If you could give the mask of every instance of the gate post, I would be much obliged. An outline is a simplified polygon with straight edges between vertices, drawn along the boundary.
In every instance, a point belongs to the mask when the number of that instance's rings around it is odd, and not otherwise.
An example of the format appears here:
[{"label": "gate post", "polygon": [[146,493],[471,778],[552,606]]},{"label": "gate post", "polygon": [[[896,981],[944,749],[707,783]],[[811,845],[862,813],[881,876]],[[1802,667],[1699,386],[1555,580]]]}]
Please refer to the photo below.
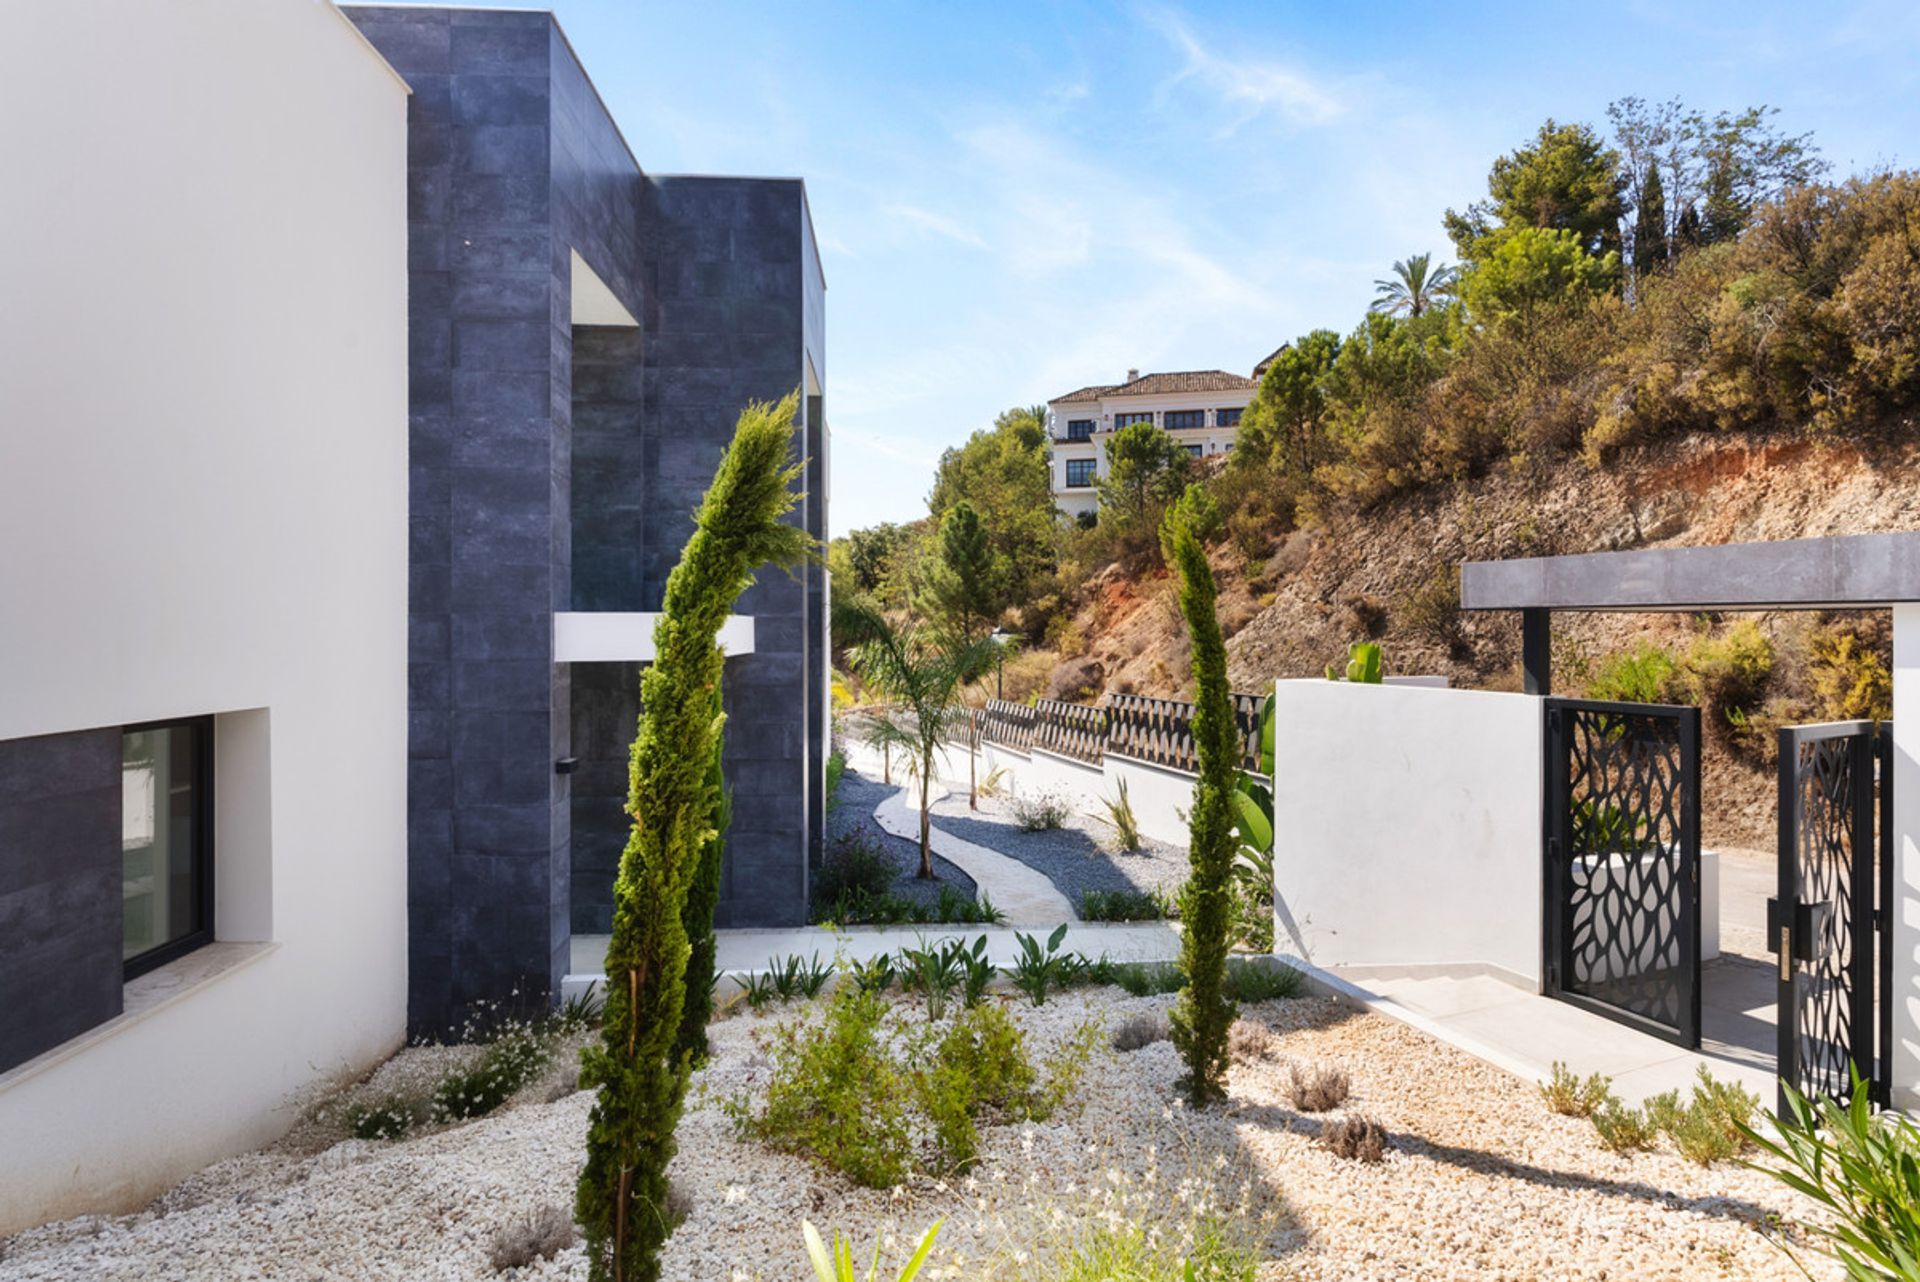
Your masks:
[{"label": "gate post", "polygon": [[1920,954],[1920,602],[1893,605],[1893,719],[1890,759],[1893,796],[1890,846],[1893,860],[1887,941],[1891,959],[1891,985],[1886,997],[1892,1017],[1888,1070],[1892,1106],[1906,1110],[1920,1109],[1920,964],[1915,963]]}]

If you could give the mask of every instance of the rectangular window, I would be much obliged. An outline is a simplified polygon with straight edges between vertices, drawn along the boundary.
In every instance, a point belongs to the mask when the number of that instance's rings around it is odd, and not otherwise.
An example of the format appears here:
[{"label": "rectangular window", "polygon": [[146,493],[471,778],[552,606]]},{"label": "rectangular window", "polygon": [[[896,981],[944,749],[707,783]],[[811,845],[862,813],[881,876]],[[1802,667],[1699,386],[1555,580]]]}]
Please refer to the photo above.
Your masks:
[{"label": "rectangular window", "polygon": [[1244,407],[1237,408],[1223,408],[1216,410],[1216,425],[1222,427],[1237,426],[1240,422]]},{"label": "rectangular window", "polygon": [[1116,431],[1136,423],[1151,423],[1155,420],[1152,412],[1138,412],[1136,413],[1117,413],[1114,417],[1114,427]]},{"label": "rectangular window", "polygon": [[1202,428],[1206,426],[1204,410],[1170,410],[1165,413],[1164,425],[1168,430]]},{"label": "rectangular window", "polygon": [[1067,431],[1067,440],[1072,441],[1082,441],[1089,440],[1093,432],[1094,425],[1093,420],[1082,419],[1080,420],[1069,420],[1066,425]]},{"label": "rectangular window", "polygon": [[1066,486],[1070,488],[1087,488],[1093,486],[1097,459],[1071,459],[1066,461]]},{"label": "rectangular window", "polygon": [[212,930],[212,719],[200,719],[128,728],[122,734],[122,847],[123,965],[126,978],[135,977],[210,941]]},{"label": "rectangular window", "polygon": [[1185,447],[1190,456],[1195,458],[1199,458],[1203,456],[1204,447],[1202,445],[1194,444]]}]

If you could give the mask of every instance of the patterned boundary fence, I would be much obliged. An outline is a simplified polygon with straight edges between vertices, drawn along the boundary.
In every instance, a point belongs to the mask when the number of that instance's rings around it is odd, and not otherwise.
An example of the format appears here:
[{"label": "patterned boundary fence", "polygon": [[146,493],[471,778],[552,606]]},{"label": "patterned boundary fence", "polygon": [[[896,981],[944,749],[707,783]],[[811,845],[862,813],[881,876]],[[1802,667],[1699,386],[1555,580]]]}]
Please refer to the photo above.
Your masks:
[{"label": "patterned boundary fence", "polygon": [[[1036,747],[1092,764],[1100,764],[1108,753],[1191,774],[1198,770],[1191,728],[1193,704],[1183,701],[1114,693],[1101,705],[1089,706],[1042,699],[1031,706],[990,699],[979,720],[983,739],[1024,752]],[[1260,695],[1233,694],[1234,716],[1242,747],[1242,768],[1258,771]]]},{"label": "patterned boundary fence", "polygon": [[1033,742],[1035,747],[1092,764],[1100,764],[1103,760],[1108,733],[1107,712],[1104,707],[1080,705],[1050,700],[1039,700],[1034,706],[1037,720]]}]

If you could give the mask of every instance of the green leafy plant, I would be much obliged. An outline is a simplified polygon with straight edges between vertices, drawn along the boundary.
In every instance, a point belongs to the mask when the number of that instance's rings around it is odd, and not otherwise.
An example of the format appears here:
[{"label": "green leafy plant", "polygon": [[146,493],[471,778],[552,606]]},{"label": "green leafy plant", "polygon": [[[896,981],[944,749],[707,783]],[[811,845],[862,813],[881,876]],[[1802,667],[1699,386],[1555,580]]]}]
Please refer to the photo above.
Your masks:
[{"label": "green leafy plant", "polygon": [[1242,772],[1236,779],[1233,797],[1233,823],[1238,845],[1233,870],[1234,884],[1234,933],[1249,949],[1266,954],[1273,950],[1274,842],[1274,799],[1269,785],[1275,770],[1275,737],[1273,700],[1270,695],[1262,700],[1258,730],[1258,774]]},{"label": "green leafy plant", "polygon": [[1023,1034],[999,1005],[973,1007],[949,1026],[938,1042],[918,1056],[932,1067],[914,1075],[921,1106],[932,1124],[936,1149],[945,1170],[961,1170],[973,1163],[979,1153],[976,1116],[987,1111],[1012,1121],[1027,1117],[1033,1109],[1038,1075],[1026,1052]]},{"label": "green leafy plant", "polygon": [[1636,703],[1659,703],[1672,701],[1676,697],[1679,665],[1672,653],[1652,641],[1642,640],[1632,650],[1609,655],[1599,661],[1587,686],[1587,696],[1595,700]]},{"label": "green leafy plant", "polygon": [[1135,813],[1131,805],[1126,781],[1122,779],[1117,782],[1117,797],[1102,799],[1108,822],[1115,831],[1116,839],[1122,850],[1135,853],[1142,848],[1142,838]]},{"label": "green leafy plant", "polygon": [[971,947],[957,948],[957,958],[961,972],[960,990],[963,1006],[970,1009],[984,1002],[987,990],[997,972],[997,968],[987,957],[987,937],[982,935],[977,937]]},{"label": "green leafy plant", "polygon": [[472,1065],[450,1071],[438,1082],[429,1104],[434,1121],[457,1121],[483,1116],[498,1108],[547,1067],[552,1058],[553,1045],[540,1027],[516,1023],[499,1034]]},{"label": "green leafy plant", "polygon": [[1171,963],[1150,962],[1119,963],[1110,967],[1107,976],[1109,981],[1135,996],[1159,995],[1176,992],[1185,985],[1185,976],[1178,966]]},{"label": "green leafy plant", "polygon": [[1355,642],[1348,647],[1348,657],[1343,669],[1330,664],[1325,669],[1326,679],[1371,684],[1380,684],[1382,680],[1382,649],[1376,642]]},{"label": "green leafy plant", "polygon": [[403,1139],[421,1119],[418,1101],[393,1094],[368,1103],[357,1103],[347,1107],[343,1119],[349,1133],[356,1139],[378,1141]]},{"label": "green leafy plant", "polygon": [[1069,927],[1063,922],[1050,934],[1044,950],[1032,934],[1016,933],[1017,954],[1014,965],[1008,970],[1009,978],[1014,987],[1026,994],[1035,1006],[1044,1005],[1049,991],[1062,985],[1073,965],[1072,959],[1059,951]]},{"label": "green leafy plant", "polygon": [[1225,992],[1233,1001],[1255,1004],[1265,1001],[1297,997],[1304,991],[1305,977],[1297,970],[1265,960],[1250,958],[1232,958],[1227,964],[1224,981]]},{"label": "green leafy plant", "polygon": [[1745,1151],[1751,1120],[1760,1107],[1758,1098],[1734,1082],[1715,1080],[1703,1064],[1699,1069],[1689,1105],[1684,1109],[1662,1106],[1659,1111],[1668,1134],[1683,1156],[1702,1165],[1730,1159]]},{"label": "green leafy plant", "polygon": [[931,945],[922,940],[918,947],[905,947],[900,950],[900,964],[903,990],[918,994],[924,999],[929,1022],[944,1018],[949,1001],[961,983],[964,970],[957,941]]},{"label": "green leafy plant", "polygon": [[868,992],[883,993],[892,987],[898,977],[892,953],[882,953],[865,961],[847,963],[843,967],[852,983]]},{"label": "green leafy plant", "polygon": [[1225,646],[1217,615],[1215,585],[1200,533],[1208,500],[1200,487],[1191,487],[1168,512],[1161,535],[1178,576],[1180,608],[1190,637],[1195,693],[1192,732],[1197,754],[1197,779],[1189,820],[1190,874],[1181,892],[1182,941],[1180,962],[1189,979],[1171,1014],[1172,1038],[1187,1064],[1184,1087],[1195,1106],[1223,1097],[1227,1066],[1226,1034],[1236,1012],[1224,988],[1232,908],[1231,870],[1239,847],[1233,829],[1235,781],[1238,777],[1241,752],[1227,679]]},{"label": "green leafy plant", "polygon": [[839,806],[838,792],[846,767],[846,758],[844,752],[836,748],[829,754],[825,768],[824,805],[826,812],[830,814]]},{"label": "green leafy plant", "polygon": [[615,885],[613,925],[605,961],[608,986],[601,1042],[583,1052],[582,1086],[597,1090],[576,1201],[593,1281],[658,1282],[660,1250],[670,1232],[667,1175],[693,1057],[676,1047],[683,1022],[689,945],[684,913],[704,855],[715,833],[721,804],[711,773],[723,727],[715,705],[725,672],[717,632],[760,565],[798,563],[814,549],[808,534],[782,520],[794,506],[802,467],[791,461],[797,393],[774,405],[754,403],[744,408],[695,519],[695,528],[668,580],[655,636],[656,658],[641,674],[641,725],[631,753],[628,805],[633,821]]},{"label": "green leafy plant", "polygon": [[850,984],[837,988],[818,1023],[804,1019],[775,1027],[766,1045],[770,1068],[763,1111],[754,1114],[744,1096],[731,1097],[722,1105],[739,1132],[781,1150],[813,1157],[866,1187],[887,1188],[899,1183],[909,1171],[912,1157],[911,1121],[907,1110],[910,1082],[892,1053],[884,1026],[888,1007],[883,997]]},{"label": "green leafy plant", "polygon": [[[876,1243],[873,1261],[864,1278],[856,1274],[851,1244],[835,1233],[831,1248],[824,1242],[811,1222],[803,1220],[803,1236],[817,1282],[881,1282],[880,1267],[880,1244]],[[912,1257],[897,1276],[896,1282],[911,1282],[917,1276],[931,1254],[941,1222],[937,1221],[925,1232]]]},{"label": "green leafy plant", "polygon": [[1010,803],[1016,824],[1023,832],[1051,831],[1063,828],[1072,813],[1067,801],[1050,791],[1031,795],[1015,795]]},{"label": "green leafy plant", "polygon": [[1572,840],[1574,853],[1605,853],[1630,850],[1644,829],[1644,825],[1613,804],[1596,804],[1592,799],[1579,798],[1574,801],[1571,812]]},{"label": "green leafy plant", "polygon": [[1583,1080],[1559,1060],[1552,1063],[1550,1079],[1539,1087],[1548,1109],[1558,1114],[1582,1118],[1590,1117],[1610,1096],[1611,1077],[1595,1073]]},{"label": "green leafy plant", "polygon": [[[1754,1126],[1750,1120],[1738,1124],[1743,1141],[1764,1153],[1771,1164],[1750,1164],[1814,1201],[1831,1215],[1803,1225],[1854,1282],[1920,1278],[1920,1128],[1901,1113],[1875,1113],[1868,1085],[1854,1069],[1850,1102],[1808,1099],[1789,1084],[1784,1087],[1785,1115],[1768,1115],[1773,1124],[1771,1135]],[[1774,1240],[1791,1253],[1783,1240]]]},{"label": "green leafy plant", "polygon": [[1610,1095],[1589,1117],[1604,1147],[1617,1153],[1652,1150],[1660,1130],[1644,1110],[1626,1104]]},{"label": "green leafy plant", "polygon": [[1100,922],[1161,920],[1170,916],[1177,910],[1161,893],[1152,891],[1091,889],[1082,893],[1079,914],[1083,920]]}]

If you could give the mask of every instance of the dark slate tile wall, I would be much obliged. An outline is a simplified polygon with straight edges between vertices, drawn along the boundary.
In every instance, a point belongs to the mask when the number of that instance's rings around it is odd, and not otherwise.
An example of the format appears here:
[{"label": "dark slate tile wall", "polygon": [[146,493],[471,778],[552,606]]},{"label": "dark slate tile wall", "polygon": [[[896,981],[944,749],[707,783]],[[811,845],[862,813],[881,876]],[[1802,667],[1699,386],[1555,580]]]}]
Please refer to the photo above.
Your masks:
[{"label": "dark slate tile wall", "polygon": [[0,1073],[118,1015],[122,1007],[121,733],[117,728],[0,741]]},{"label": "dark slate tile wall", "polygon": [[415,90],[409,107],[412,510],[410,813],[410,1016],[416,1032],[441,1032],[480,1002],[547,997],[565,971],[566,803],[552,765],[567,739],[566,674],[551,662],[551,611],[568,599],[566,543],[567,419],[553,410],[568,399],[564,344],[555,342],[555,315],[565,316],[564,257],[556,299],[553,169],[552,20],[541,13],[382,7],[349,9],[348,14]]},{"label": "dark slate tile wall", "polygon": [[[652,608],[691,528],[691,515],[746,400],[775,400],[802,385],[802,189],[796,181],[690,177],[651,179],[642,221],[647,260],[645,447],[648,502],[644,517],[643,575]],[[737,611],[756,616],[756,653],[728,660],[725,693],[729,718],[726,763],[734,804],[718,919],[722,926],[795,924],[806,918],[810,770],[818,767],[807,742],[807,571],[794,578],[770,569],[743,597]]]},{"label": "dark slate tile wall", "polygon": [[572,665],[572,752],[579,761],[572,777],[571,924],[575,934],[608,934],[611,929],[613,885],[631,827],[626,808],[629,774],[629,750],[637,727],[640,663],[586,663]]}]

